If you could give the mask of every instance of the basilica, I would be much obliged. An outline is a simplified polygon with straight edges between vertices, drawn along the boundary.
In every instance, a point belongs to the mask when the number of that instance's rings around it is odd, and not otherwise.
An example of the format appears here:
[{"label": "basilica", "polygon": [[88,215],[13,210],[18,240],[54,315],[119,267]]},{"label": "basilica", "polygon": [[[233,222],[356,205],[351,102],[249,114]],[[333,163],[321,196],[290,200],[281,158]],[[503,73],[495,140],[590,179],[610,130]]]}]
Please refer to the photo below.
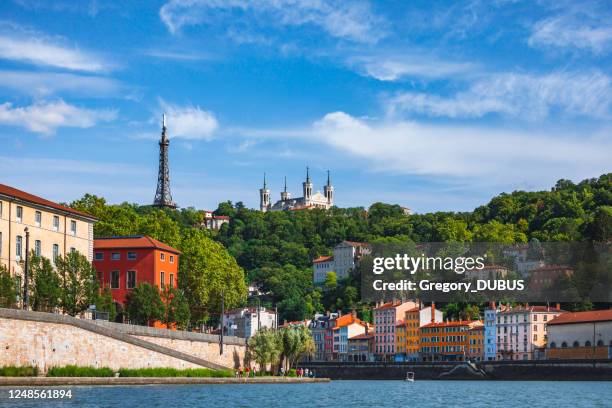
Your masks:
[{"label": "basilica", "polygon": [[328,209],[333,206],[334,194],[334,188],[331,184],[329,171],[327,171],[327,183],[323,189],[323,193],[318,191],[313,194],[313,184],[311,181],[308,166],[306,172],[306,181],[302,183],[303,189],[303,196],[295,198],[287,191],[286,177],[285,179],[284,191],[280,192],[280,199],[273,204],[270,202],[270,191],[267,187],[265,173],[263,188],[260,189],[260,209],[262,212],[273,211],[281,211],[307,209],[317,208],[324,209]]}]

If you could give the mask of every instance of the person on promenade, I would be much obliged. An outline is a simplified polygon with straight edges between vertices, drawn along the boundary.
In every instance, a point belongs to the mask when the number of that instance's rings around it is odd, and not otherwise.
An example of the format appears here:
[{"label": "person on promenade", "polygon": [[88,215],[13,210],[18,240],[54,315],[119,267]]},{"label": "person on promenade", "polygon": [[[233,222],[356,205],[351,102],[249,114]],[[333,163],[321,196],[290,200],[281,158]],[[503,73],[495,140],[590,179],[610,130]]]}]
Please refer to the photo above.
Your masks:
[{"label": "person on promenade", "polygon": [[248,378],[250,377],[250,368],[248,365],[245,369],[245,377]]}]

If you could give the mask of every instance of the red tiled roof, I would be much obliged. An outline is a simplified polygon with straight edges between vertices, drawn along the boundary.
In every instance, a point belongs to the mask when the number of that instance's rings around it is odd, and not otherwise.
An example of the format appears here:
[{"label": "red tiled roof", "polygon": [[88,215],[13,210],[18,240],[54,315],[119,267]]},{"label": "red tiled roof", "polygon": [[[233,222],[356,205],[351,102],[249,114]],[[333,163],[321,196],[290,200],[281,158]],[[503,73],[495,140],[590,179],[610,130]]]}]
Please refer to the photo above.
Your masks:
[{"label": "red tiled roof", "polygon": [[180,254],[180,251],[149,236],[125,236],[121,237],[97,238],[94,241],[94,249],[120,249],[124,248],[139,249],[144,249],[149,248],[162,250],[177,254]]},{"label": "red tiled roof", "polygon": [[333,256],[321,256],[312,261],[314,262],[312,263],[317,263],[329,261],[333,260]]},{"label": "red tiled roof", "polygon": [[360,320],[361,319],[356,318],[351,314],[346,314],[342,316],[341,316],[336,319],[334,330],[338,328],[340,328],[355,323],[359,324],[365,327],[365,323]]},{"label": "red tiled roof", "polygon": [[97,219],[91,215],[51,201],[34,195],[0,183],[0,194],[8,196],[12,198],[36,204],[72,214],[77,216],[86,218],[90,220],[96,221]]},{"label": "red tiled roof", "polygon": [[522,312],[526,311],[535,312],[556,312],[565,313],[566,311],[559,309],[555,307],[545,306],[539,306],[520,306],[513,308],[506,308],[505,310],[501,310],[500,313],[505,313]]},{"label": "red tiled roof", "polygon": [[214,218],[217,219],[224,219],[228,220],[231,218],[228,216],[214,215]]},{"label": "red tiled roof", "polygon": [[369,339],[374,337],[374,334],[370,333],[363,333],[349,338],[349,340],[356,340],[365,339]]},{"label": "red tiled roof", "polygon": [[345,243],[346,243],[352,246],[365,246],[369,245],[368,243],[352,241],[350,241],[346,240],[342,242]]},{"label": "red tiled roof", "polygon": [[612,321],[612,309],[610,310],[604,310],[590,311],[570,313],[564,313],[556,317],[548,323],[548,325],[571,324],[592,322],[605,321]]}]

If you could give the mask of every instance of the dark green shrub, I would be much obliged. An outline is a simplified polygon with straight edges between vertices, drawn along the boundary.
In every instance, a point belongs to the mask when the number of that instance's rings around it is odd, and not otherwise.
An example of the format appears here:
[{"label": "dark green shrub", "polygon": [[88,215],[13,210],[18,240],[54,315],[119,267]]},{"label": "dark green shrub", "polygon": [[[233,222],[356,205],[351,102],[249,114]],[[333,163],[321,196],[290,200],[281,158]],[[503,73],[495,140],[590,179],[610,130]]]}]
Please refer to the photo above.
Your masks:
[{"label": "dark green shrub", "polygon": [[113,370],[107,367],[96,368],[94,367],[82,367],[74,365],[68,365],[61,367],[53,367],[48,370],[47,375],[49,377],[114,377],[115,374]]},{"label": "dark green shrub", "polygon": [[28,366],[5,366],[0,368],[0,377],[26,377],[37,376],[39,371],[38,372],[38,367]]}]

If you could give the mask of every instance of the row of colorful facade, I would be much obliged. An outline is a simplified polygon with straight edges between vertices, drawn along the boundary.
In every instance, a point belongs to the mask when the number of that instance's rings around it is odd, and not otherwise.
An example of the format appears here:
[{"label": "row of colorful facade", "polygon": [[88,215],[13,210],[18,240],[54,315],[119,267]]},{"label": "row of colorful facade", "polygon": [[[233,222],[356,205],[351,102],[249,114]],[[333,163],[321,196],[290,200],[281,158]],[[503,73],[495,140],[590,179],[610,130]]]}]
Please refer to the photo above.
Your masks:
[{"label": "row of colorful facade", "polygon": [[335,313],[315,316],[310,325],[316,349],[313,359],[319,361],[464,361],[523,360],[571,358],[612,358],[612,310],[571,313],[564,312],[560,307],[520,305],[516,306],[490,304],[486,311],[484,320],[444,321],[442,312],[436,309],[434,303],[426,307],[417,301],[399,302],[378,303],[374,311],[374,324],[370,325],[358,319],[355,314],[342,315]]}]

